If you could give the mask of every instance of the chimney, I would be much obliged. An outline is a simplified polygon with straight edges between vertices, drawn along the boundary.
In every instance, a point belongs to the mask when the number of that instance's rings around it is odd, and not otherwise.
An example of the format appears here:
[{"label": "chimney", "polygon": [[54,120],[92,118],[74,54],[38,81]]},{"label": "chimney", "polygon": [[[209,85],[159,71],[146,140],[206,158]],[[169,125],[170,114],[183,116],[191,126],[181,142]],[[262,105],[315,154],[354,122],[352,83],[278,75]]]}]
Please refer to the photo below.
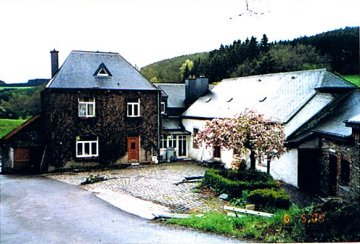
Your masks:
[{"label": "chimney", "polygon": [[189,106],[193,103],[200,97],[202,96],[208,91],[209,87],[209,83],[208,78],[202,77],[196,78],[192,77],[186,80],[185,81],[185,102],[187,106]]},{"label": "chimney", "polygon": [[57,72],[59,68],[58,55],[58,50],[57,52],[54,48],[54,50],[50,51],[51,57],[51,78],[53,78],[56,73]]}]

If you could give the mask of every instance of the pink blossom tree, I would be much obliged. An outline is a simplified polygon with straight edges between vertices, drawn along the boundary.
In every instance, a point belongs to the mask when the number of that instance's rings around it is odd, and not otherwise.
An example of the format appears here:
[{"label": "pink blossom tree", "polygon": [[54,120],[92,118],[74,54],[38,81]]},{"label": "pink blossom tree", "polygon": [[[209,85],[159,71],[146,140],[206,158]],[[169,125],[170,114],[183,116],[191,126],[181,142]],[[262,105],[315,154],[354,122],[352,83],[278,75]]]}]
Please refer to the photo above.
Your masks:
[{"label": "pink blossom tree", "polygon": [[255,112],[251,110],[246,110],[235,118],[224,118],[207,121],[205,126],[194,138],[195,143],[199,146],[203,144],[207,147],[212,146],[219,146],[226,149],[236,149],[240,156],[245,156],[250,150],[251,169],[255,169],[255,164],[256,158],[266,157],[268,161],[268,173],[270,169],[270,160],[276,157],[278,158],[287,151],[284,146],[285,136],[283,127],[281,124],[270,121],[272,120],[265,119],[264,115]]}]

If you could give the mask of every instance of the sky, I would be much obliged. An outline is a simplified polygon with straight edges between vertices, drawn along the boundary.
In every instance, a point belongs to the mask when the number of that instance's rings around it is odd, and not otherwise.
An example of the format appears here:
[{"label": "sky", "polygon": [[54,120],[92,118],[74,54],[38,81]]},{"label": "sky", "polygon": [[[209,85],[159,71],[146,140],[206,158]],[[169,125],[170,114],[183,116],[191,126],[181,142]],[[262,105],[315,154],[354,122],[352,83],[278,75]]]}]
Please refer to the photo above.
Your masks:
[{"label": "sky", "polygon": [[308,36],[348,26],[360,26],[359,8],[360,10],[360,0],[248,0],[250,9],[260,14],[252,15],[246,9],[245,0],[0,0],[0,79],[8,83],[21,82],[37,78],[50,78],[50,51],[55,49],[59,51],[60,66],[72,50],[101,51],[118,52],[133,65],[139,68],[151,63],[165,59],[198,52],[210,51],[219,48],[221,44],[230,44],[235,40],[244,40],[248,37],[254,36],[260,39],[265,33],[270,41],[289,40],[302,36]]}]

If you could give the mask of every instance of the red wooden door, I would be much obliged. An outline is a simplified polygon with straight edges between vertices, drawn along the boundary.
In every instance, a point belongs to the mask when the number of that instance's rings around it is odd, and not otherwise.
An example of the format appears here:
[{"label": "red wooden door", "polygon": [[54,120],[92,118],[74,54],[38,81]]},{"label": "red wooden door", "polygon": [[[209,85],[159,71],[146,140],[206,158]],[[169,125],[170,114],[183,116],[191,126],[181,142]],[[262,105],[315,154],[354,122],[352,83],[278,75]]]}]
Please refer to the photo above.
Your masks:
[{"label": "red wooden door", "polygon": [[139,161],[139,137],[128,137],[128,156],[128,161]]}]

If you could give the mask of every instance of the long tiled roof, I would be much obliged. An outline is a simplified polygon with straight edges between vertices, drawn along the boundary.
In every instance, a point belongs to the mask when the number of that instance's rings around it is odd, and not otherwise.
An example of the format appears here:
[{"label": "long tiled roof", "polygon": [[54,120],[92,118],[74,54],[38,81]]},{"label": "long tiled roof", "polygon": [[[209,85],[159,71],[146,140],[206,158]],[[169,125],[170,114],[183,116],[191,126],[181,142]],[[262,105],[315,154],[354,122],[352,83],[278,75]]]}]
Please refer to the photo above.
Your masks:
[{"label": "long tiled roof", "polygon": [[247,108],[256,110],[257,112],[265,114],[267,117],[279,122],[286,123],[298,113],[309,101],[313,101],[313,112],[316,112],[332,100],[327,97],[316,97],[315,101],[313,99],[317,92],[316,88],[342,88],[353,89],[354,86],[340,78],[330,73],[324,69],[301,71],[271,74],[225,79],[209,93],[196,101],[183,115],[184,117],[211,118],[220,118],[236,116]]},{"label": "long tiled roof", "polygon": [[[118,53],[104,52],[72,51],[63,64],[59,71],[47,85],[48,88],[74,88],[72,89],[86,88],[124,90],[154,90],[158,89],[145,78],[129,63],[120,55]],[[97,71],[101,70],[102,67],[106,72],[110,74],[109,76],[97,75]]]}]

